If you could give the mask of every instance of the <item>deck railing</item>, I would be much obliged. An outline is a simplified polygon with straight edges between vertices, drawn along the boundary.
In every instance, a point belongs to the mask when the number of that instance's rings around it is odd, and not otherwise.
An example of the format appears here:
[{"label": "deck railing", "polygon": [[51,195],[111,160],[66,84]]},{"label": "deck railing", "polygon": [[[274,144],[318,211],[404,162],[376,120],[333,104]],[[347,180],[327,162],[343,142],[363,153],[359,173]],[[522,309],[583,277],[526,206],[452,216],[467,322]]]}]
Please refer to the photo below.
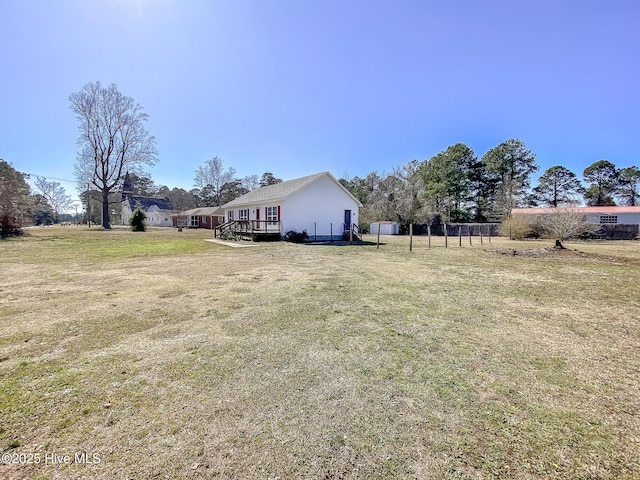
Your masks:
[{"label": "deck railing", "polygon": [[215,238],[219,234],[225,231],[228,231],[236,235],[273,235],[281,233],[280,221],[256,220],[232,220],[218,226],[214,231]]}]

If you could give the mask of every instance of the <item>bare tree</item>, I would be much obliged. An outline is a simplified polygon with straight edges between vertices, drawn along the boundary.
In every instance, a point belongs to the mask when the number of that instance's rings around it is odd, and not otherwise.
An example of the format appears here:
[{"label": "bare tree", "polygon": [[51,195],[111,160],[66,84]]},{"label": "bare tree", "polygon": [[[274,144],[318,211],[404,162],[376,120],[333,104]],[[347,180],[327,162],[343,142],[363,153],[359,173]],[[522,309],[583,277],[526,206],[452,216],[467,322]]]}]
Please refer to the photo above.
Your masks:
[{"label": "bare tree", "polygon": [[256,189],[260,187],[260,182],[258,176],[254,174],[255,175],[250,175],[246,176],[241,180],[242,184],[242,185],[247,191],[251,191]]},{"label": "bare tree", "polygon": [[600,225],[589,223],[586,218],[585,214],[574,209],[566,208],[561,209],[556,209],[551,213],[542,215],[539,221],[544,231],[549,235],[556,238],[556,248],[563,248],[562,241],[582,235],[594,234],[599,231]]},{"label": "bare tree", "polygon": [[121,181],[126,171],[136,171],[142,164],[151,165],[156,164],[158,152],[155,139],[144,127],[144,122],[148,121],[148,116],[134,99],[119,92],[115,84],[103,88],[99,82],[92,82],[85,85],[81,91],[74,93],[69,97],[70,107],[78,119],[80,133],[77,142],[80,148],[75,165],[75,173],[81,191],[87,190],[87,185],[92,184],[102,193],[102,227],[110,229],[109,194]]},{"label": "bare tree", "polygon": [[199,189],[201,200],[208,206],[220,206],[222,187],[228,182],[233,181],[235,174],[235,169],[231,166],[225,171],[223,167],[223,160],[216,156],[204,162],[204,165],[198,167],[195,172],[194,181],[194,185]]},{"label": "bare tree", "polygon": [[64,187],[62,187],[60,183],[53,181],[49,181],[44,177],[36,176],[34,185],[40,192],[57,215],[59,215],[71,208],[72,201],[70,196],[66,194]]}]

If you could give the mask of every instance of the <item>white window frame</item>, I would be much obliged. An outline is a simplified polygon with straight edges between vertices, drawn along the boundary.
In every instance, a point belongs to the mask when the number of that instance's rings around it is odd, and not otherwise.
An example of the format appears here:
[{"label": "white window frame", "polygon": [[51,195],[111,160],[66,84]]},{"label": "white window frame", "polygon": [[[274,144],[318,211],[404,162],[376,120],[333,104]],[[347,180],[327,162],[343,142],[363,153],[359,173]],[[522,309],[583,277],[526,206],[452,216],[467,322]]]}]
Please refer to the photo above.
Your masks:
[{"label": "white window frame", "polygon": [[600,215],[600,224],[618,224],[618,215]]},{"label": "white window frame", "polygon": [[248,221],[249,219],[249,209],[240,209],[239,212],[239,220],[242,221]]},{"label": "white window frame", "polygon": [[269,225],[273,225],[277,223],[278,221],[278,206],[267,206],[266,209],[266,215],[266,219]]}]

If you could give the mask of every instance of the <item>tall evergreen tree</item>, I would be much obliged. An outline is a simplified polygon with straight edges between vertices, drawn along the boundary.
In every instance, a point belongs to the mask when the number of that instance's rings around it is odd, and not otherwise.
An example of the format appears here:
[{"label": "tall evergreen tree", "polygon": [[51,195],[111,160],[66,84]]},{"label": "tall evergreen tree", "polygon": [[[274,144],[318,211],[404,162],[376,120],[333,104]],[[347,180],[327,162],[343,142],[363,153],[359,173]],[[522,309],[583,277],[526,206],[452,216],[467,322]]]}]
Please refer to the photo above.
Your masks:
[{"label": "tall evergreen tree", "polygon": [[472,197],[472,169],[478,161],[472,149],[463,143],[457,143],[432,157],[420,166],[419,174],[422,179],[424,187],[422,196],[428,210],[442,214],[446,221],[463,221],[469,219],[469,201]]},{"label": "tall evergreen tree", "polygon": [[33,205],[33,199],[30,193],[30,188],[25,179],[25,175],[17,171],[6,161],[0,159],[0,237],[19,235],[23,232],[22,228],[28,221],[28,217],[30,209]]},{"label": "tall evergreen tree", "polygon": [[618,184],[618,173],[614,164],[607,160],[600,160],[595,162],[583,171],[583,177],[586,183],[590,184],[584,195],[589,206],[605,206],[616,205],[613,196],[616,191]]},{"label": "tall evergreen tree", "polygon": [[511,209],[528,203],[528,191],[530,187],[531,177],[539,168],[535,160],[535,154],[528,150],[523,142],[517,139],[509,139],[488,151],[482,158],[482,163],[489,174],[495,182],[496,189],[493,196],[493,213],[498,218],[503,218],[510,214]]},{"label": "tall evergreen tree", "polygon": [[630,206],[638,206],[640,198],[640,169],[634,166],[618,169],[618,185],[616,195],[623,204]]},{"label": "tall evergreen tree", "polygon": [[536,200],[546,206],[557,208],[564,205],[577,203],[577,197],[585,192],[581,184],[575,173],[560,165],[556,165],[546,170],[538,180],[538,186],[533,189]]}]

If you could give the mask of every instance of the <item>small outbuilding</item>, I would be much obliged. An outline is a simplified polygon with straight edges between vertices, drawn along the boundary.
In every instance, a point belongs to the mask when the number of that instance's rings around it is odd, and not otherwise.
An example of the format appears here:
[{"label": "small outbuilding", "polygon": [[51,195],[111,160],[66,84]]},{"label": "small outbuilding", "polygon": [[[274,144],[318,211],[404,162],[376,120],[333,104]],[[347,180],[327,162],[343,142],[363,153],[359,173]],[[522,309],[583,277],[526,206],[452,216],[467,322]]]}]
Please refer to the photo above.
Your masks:
[{"label": "small outbuilding", "polygon": [[370,223],[370,234],[378,234],[378,229],[380,234],[381,235],[399,235],[399,227],[397,222],[387,221],[380,222]]}]

